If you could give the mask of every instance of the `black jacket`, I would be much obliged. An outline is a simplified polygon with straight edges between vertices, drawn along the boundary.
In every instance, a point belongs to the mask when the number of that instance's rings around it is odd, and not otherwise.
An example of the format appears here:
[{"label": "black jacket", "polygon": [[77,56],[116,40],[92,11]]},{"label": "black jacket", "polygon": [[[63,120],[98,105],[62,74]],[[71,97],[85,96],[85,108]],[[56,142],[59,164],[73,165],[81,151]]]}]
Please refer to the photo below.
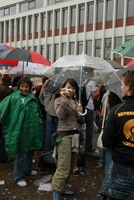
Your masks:
[{"label": "black jacket", "polygon": [[130,167],[134,168],[134,96],[132,97],[124,97],[123,102],[112,108],[110,112],[107,120],[105,125],[104,132],[102,138],[103,143],[104,147],[111,148],[112,148],[112,154],[113,160],[119,164]]}]

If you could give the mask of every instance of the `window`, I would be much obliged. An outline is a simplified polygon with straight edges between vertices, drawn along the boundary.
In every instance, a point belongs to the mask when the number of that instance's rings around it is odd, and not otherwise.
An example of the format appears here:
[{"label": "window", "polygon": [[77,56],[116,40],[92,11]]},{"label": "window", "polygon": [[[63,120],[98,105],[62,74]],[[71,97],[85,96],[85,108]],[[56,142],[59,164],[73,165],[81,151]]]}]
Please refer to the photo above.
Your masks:
[{"label": "window", "polygon": [[55,12],[55,29],[59,29],[60,25],[60,12],[61,11],[57,10]]},{"label": "window", "polygon": [[5,8],[4,11],[4,16],[9,15],[10,14],[9,9],[10,8]]},{"label": "window", "polygon": [[3,41],[4,39],[4,22],[2,22],[1,25],[1,42],[5,42]]},{"label": "window", "polygon": [[79,6],[79,25],[83,25],[84,23],[84,16],[85,10],[85,6]]},{"label": "window", "polygon": [[104,2],[103,1],[99,1],[98,3],[97,1],[97,20],[96,18],[97,21],[95,22],[102,22],[103,20],[103,6]]},{"label": "window", "polygon": [[11,8],[10,6],[10,15],[16,14],[16,6],[12,6]]},{"label": "window", "polygon": [[124,11],[124,0],[117,0],[116,6],[117,4],[116,11],[116,19],[123,19]]},{"label": "window", "polygon": [[14,41],[15,29],[15,24],[14,20],[11,20],[11,32],[12,40],[10,41]]},{"label": "window", "polygon": [[54,61],[56,61],[59,57],[59,44],[55,44],[54,47],[54,53],[55,51],[54,56]]},{"label": "window", "polygon": [[55,0],[55,3],[59,3],[63,1],[61,0]]},{"label": "window", "polygon": [[55,0],[49,0],[48,3],[48,5],[52,5],[55,4]]},{"label": "window", "polygon": [[2,8],[0,11],[0,17],[3,17],[4,15],[4,10]]},{"label": "window", "polygon": [[43,6],[43,4],[44,0],[36,0],[36,8],[42,8]]},{"label": "window", "polygon": [[53,13],[51,12],[49,12],[48,15],[48,30],[52,30],[52,17]]},{"label": "window", "polygon": [[28,32],[29,34],[32,33],[32,16],[29,16],[28,19]]},{"label": "window", "polygon": [[73,26],[75,26],[76,22],[76,7],[71,7],[71,11],[70,24],[71,28]]},{"label": "window", "polygon": [[87,14],[88,12],[87,20],[87,24],[92,24],[93,22],[93,16],[94,4],[88,4],[88,9]]},{"label": "window", "polygon": [[111,48],[112,38],[106,38],[105,41],[104,56],[105,60],[106,58],[110,58],[111,56]]},{"label": "window", "polygon": [[28,11],[28,3],[24,3],[20,5],[20,8],[21,12],[25,12]]},{"label": "window", "polygon": [[41,31],[45,31],[46,19],[46,14],[44,12],[41,16]]},{"label": "window", "polygon": [[23,29],[22,27],[23,35],[26,34],[26,18],[24,16],[22,19],[22,25]]},{"label": "window", "polygon": [[35,1],[30,1],[28,4],[28,9],[30,10],[35,8]]},{"label": "window", "polygon": [[69,50],[69,54],[72,55],[74,55],[74,51],[75,43],[74,42],[70,42]]},{"label": "window", "polygon": [[62,43],[62,49],[61,56],[67,55],[66,54],[67,48],[67,44],[66,43]]},{"label": "window", "polygon": [[47,55],[48,61],[52,62],[51,61],[51,57],[52,51],[52,45],[47,45]]},{"label": "window", "polygon": [[[122,37],[116,37],[115,39],[115,43],[114,48],[115,48],[122,44]],[[114,58],[120,58],[121,56],[119,54],[115,53],[114,54]]]},{"label": "window", "polygon": [[38,46],[34,46],[34,51],[37,52],[38,52]]},{"label": "window", "polygon": [[106,21],[112,20],[113,18],[113,2],[115,1],[111,0],[107,0],[106,13]]},{"label": "window", "polygon": [[66,28],[67,26],[67,18],[68,10],[67,9],[63,9],[63,28]]},{"label": "window", "polygon": [[14,20],[11,20],[11,28],[12,32],[11,30],[12,36],[14,36],[15,27],[15,23]]},{"label": "window", "polygon": [[6,42],[8,42],[9,38],[8,39],[9,35],[9,21],[6,21]]},{"label": "window", "polygon": [[129,35],[131,36],[126,36],[125,39],[126,42],[130,40],[134,39],[134,35]]},{"label": "window", "polygon": [[132,0],[128,0],[128,4],[127,13],[127,17],[131,17],[134,16],[134,1]]},{"label": "window", "polygon": [[95,56],[97,57],[101,57],[101,46],[102,40],[100,39],[96,39],[95,42]]},{"label": "window", "polygon": [[17,40],[19,40],[20,34],[20,19],[18,19],[16,20],[17,26],[16,28],[17,32]]},{"label": "window", "polygon": [[82,54],[83,50],[83,41],[78,41],[78,45],[77,52],[78,56],[80,54]]},{"label": "window", "polygon": [[87,40],[86,43],[86,54],[90,56],[92,55],[92,41],[91,40]]},{"label": "window", "polygon": [[44,57],[45,53],[45,46],[43,45],[41,45],[41,55],[43,55]]},{"label": "window", "polygon": [[38,32],[39,26],[39,16],[37,15],[35,15],[35,32]]},{"label": "window", "polygon": [[30,46],[28,46],[28,50],[32,50],[32,47]]}]

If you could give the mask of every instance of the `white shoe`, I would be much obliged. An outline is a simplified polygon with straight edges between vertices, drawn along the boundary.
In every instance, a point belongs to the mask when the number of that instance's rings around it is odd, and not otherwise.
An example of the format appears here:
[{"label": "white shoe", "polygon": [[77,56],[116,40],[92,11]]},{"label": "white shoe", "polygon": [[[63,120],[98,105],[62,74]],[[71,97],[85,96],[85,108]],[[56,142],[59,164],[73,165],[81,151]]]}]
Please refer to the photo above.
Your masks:
[{"label": "white shoe", "polygon": [[37,171],[33,170],[32,169],[31,175],[33,176],[37,174]]},{"label": "white shoe", "polygon": [[17,182],[17,185],[23,187],[25,187],[27,185],[26,181],[22,180],[24,181],[21,181]]}]

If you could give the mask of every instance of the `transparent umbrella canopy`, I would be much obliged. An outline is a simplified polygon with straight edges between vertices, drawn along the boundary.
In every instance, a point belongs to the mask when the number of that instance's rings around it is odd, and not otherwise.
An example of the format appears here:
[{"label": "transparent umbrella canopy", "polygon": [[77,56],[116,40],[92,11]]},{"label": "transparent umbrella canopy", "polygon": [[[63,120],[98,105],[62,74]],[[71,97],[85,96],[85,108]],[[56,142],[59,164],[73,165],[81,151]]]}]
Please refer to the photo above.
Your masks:
[{"label": "transparent umbrella canopy", "polygon": [[[95,76],[99,76],[104,85],[115,82],[120,79],[119,78],[116,73],[115,69],[105,60],[98,57],[92,57],[85,54],[80,54],[82,55],[67,55],[60,58],[54,62],[51,66],[51,68],[45,71],[44,74],[45,75],[52,79],[54,82],[55,83],[61,83],[63,84],[66,79],[69,78],[74,78],[77,82],[78,83],[80,88],[79,93],[79,99],[81,99],[81,88],[84,84],[85,86],[89,80],[94,78]],[[110,79],[110,83],[109,81]]]},{"label": "transparent umbrella canopy", "polygon": [[7,70],[7,72],[6,70],[4,74],[8,74],[13,76],[20,75],[24,75],[37,76],[41,76],[43,74],[45,67],[44,65],[40,64],[33,63],[27,62],[19,61],[17,66],[15,67],[13,67]]}]

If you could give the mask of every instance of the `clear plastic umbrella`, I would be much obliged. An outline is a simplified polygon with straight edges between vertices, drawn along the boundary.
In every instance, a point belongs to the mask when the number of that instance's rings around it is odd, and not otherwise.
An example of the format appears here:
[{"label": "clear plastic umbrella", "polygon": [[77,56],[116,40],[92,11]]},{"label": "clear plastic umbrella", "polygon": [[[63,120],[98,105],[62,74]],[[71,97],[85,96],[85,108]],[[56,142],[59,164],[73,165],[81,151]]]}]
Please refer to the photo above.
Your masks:
[{"label": "clear plastic umbrella", "polygon": [[79,100],[81,100],[81,88],[82,86],[87,84],[87,82],[91,79],[95,79],[97,76],[102,81],[104,85],[116,82],[119,78],[116,73],[115,69],[105,60],[98,57],[92,57],[85,54],[80,54],[82,55],[70,55],[64,56],[60,58],[53,63],[50,69],[49,69],[44,72],[44,75],[48,76],[50,78],[55,82],[53,83],[61,83],[63,84],[66,79],[69,78],[74,78],[77,82],[79,85],[80,89],[79,96]]},{"label": "clear plastic umbrella", "polygon": [[41,76],[43,74],[45,67],[46,69],[50,67],[47,66],[47,67],[41,64],[32,63],[28,62],[19,61],[17,66],[15,67],[13,67],[4,72],[4,74],[8,74],[12,76],[20,75],[24,75],[37,76]]}]

